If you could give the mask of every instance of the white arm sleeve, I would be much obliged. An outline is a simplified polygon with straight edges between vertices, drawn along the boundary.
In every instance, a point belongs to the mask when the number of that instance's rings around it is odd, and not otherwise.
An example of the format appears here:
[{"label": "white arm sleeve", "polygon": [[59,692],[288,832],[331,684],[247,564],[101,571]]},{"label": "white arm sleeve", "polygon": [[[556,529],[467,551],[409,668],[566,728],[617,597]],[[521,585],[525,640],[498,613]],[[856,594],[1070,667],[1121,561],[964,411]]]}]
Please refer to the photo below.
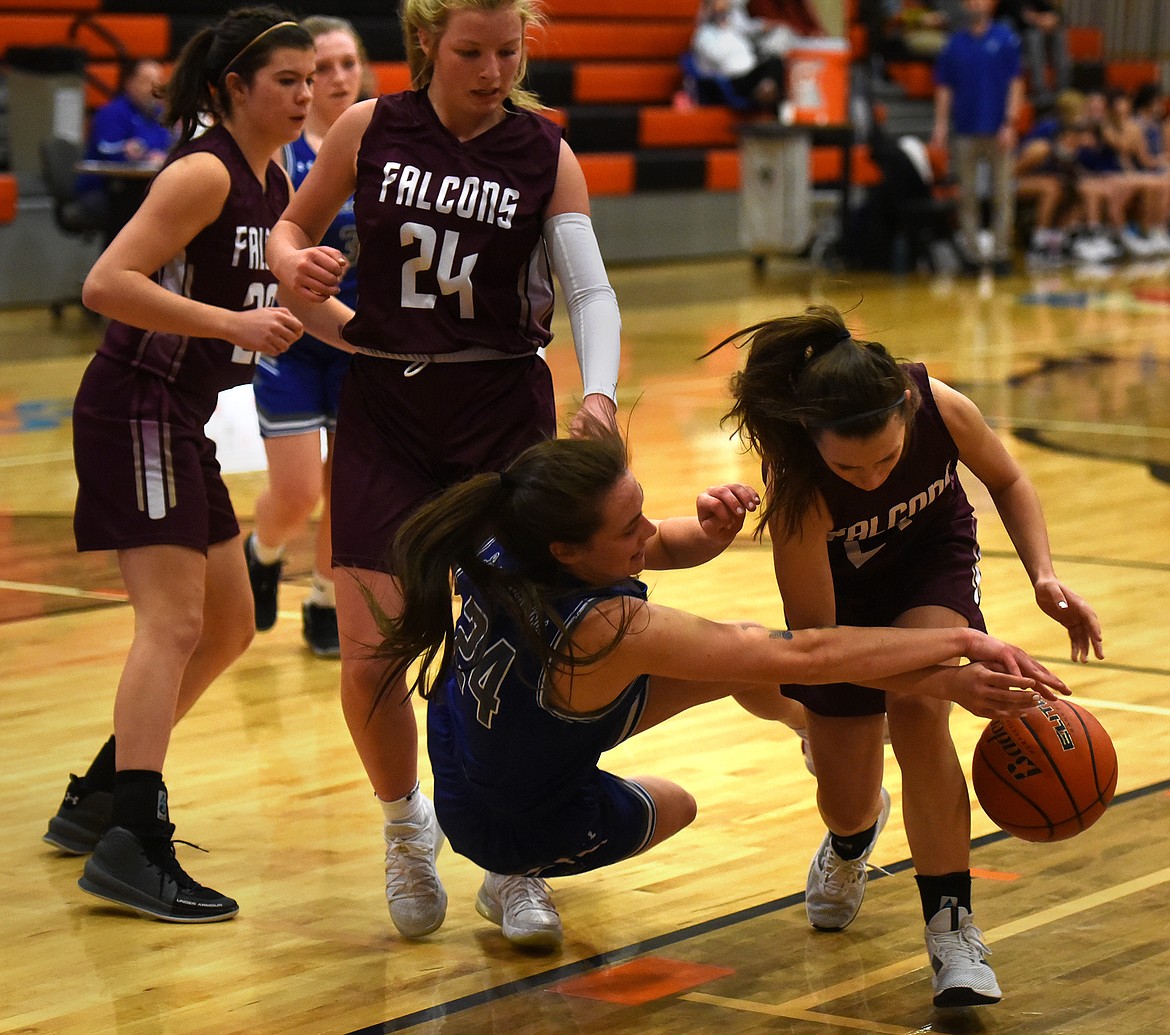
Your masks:
[{"label": "white arm sleeve", "polygon": [[544,223],[543,233],[553,270],[566,296],[568,313],[585,394],[603,394],[615,402],[620,355],[620,334],[621,322],[615,294],[609,282],[590,218],[580,212],[567,212],[552,217]]}]

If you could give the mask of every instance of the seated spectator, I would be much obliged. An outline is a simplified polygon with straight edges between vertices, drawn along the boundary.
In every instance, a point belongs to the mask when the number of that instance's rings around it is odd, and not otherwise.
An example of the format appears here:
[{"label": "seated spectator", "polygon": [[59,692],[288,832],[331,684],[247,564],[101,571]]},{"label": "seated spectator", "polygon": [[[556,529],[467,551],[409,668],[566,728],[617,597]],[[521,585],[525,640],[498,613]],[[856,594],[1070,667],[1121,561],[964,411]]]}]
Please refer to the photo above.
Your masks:
[{"label": "seated spectator", "polygon": [[1152,195],[1154,209],[1158,204],[1159,187],[1129,167],[1125,158],[1126,146],[1124,125],[1111,112],[1109,98],[1099,90],[1085,94],[1085,115],[1088,125],[1087,135],[1078,155],[1078,161],[1084,172],[1081,181],[1081,191],[1086,203],[1086,217],[1092,220],[1094,200],[1100,199],[1100,214],[1104,218],[1110,238],[1128,254],[1135,257],[1147,257],[1153,254],[1153,248],[1144,236],[1130,229],[1128,215],[1131,208],[1145,205],[1145,195]]},{"label": "seated spectator", "polygon": [[1064,91],[1058,98],[1055,115],[1037,123],[1021,143],[1015,163],[1017,200],[1035,201],[1034,222],[1028,254],[1029,266],[1057,265],[1063,262],[1070,243],[1065,227],[1083,216],[1079,184],[1081,171],[1076,159],[1084,137],[1084,98],[1078,91]]},{"label": "seated spectator", "polygon": [[1170,168],[1170,150],[1167,139],[1166,107],[1160,87],[1152,83],[1143,84],[1135,93],[1132,102],[1132,116],[1146,139],[1147,152],[1155,168]]},{"label": "seated spectator", "polygon": [[[126,62],[122,66],[117,95],[94,113],[90,126],[85,157],[87,161],[160,165],[175,139],[174,130],[163,123],[161,92],[164,79],[162,66],[154,60],[140,59]],[[78,176],[76,187],[79,200],[95,222],[102,227],[107,245],[135,211],[144,193],[146,181],[91,174]]]},{"label": "seated spectator", "polygon": [[1070,83],[1070,61],[1060,0],[999,0],[996,17],[1010,21],[1021,39],[1029,70],[1029,91],[1037,106],[1046,106],[1057,92],[1067,89]]},{"label": "seated spectator", "polygon": [[749,15],[770,24],[787,26],[797,36],[803,38],[813,38],[828,35],[818,15],[807,0],[748,0],[746,8]]},{"label": "seated spectator", "polygon": [[704,0],[691,46],[691,53],[695,69],[699,76],[722,81],[740,103],[735,106],[776,112],[785,91],[785,67],[781,58],[773,54],[762,55],[757,40],[766,27],[750,17],[732,0]]},{"label": "seated spectator", "polygon": [[[1137,181],[1140,207],[1137,215],[1142,232],[1145,252],[1152,255],[1170,255],[1170,236],[1167,232],[1167,224],[1170,220],[1170,161],[1165,150],[1161,124],[1150,117],[1149,113],[1155,110],[1160,94],[1158,87],[1151,84],[1142,88],[1132,100],[1123,90],[1111,95],[1109,119],[1118,134],[1122,165],[1129,175]],[[1145,115],[1139,119],[1136,108],[1140,100]]]},{"label": "seated spectator", "polygon": [[943,49],[949,34],[965,25],[965,14],[961,0],[906,0],[859,0],[858,19],[866,29],[870,54],[869,58],[871,69],[875,74],[886,76],[886,64],[893,63],[934,60]]}]

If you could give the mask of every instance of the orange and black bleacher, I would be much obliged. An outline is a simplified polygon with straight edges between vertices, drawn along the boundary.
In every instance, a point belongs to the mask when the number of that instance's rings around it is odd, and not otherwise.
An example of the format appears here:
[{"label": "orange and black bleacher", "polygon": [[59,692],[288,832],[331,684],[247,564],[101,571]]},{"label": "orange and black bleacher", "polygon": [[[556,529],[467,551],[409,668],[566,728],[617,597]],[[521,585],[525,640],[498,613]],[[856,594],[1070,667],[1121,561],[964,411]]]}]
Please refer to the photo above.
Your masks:
[{"label": "orange and black bleacher", "polygon": [[[530,84],[562,125],[582,165],[592,196],[615,198],[656,191],[736,192],[740,182],[737,126],[746,117],[722,107],[695,107],[673,103],[683,84],[679,57],[689,45],[700,0],[545,0],[549,23],[532,31],[530,49]],[[73,45],[88,52],[86,105],[91,109],[108,98],[116,79],[116,56],[151,57],[169,61],[199,28],[221,17],[226,6],[219,0],[185,0],[181,3],[143,0],[0,0],[0,54],[10,46]],[[366,44],[381,91],[406,89],[409,80],[394,0],[339,0],[329,9],[352,20]],[[1142,82],[1157,81],[1159,68],[1152,62],[1104,62],[1100,30],[1070,28],[1069,41],[1073,57],[1084,70],[1099,66],[1105,83],[1131,89]],[[839,182],[843,158],[838,148],[813,147],[809,175],[814,185]],[[853,147],[852,177],[856,186],[876,182],[879,175],[863,144]],[[930,89],[928,67],[889,70],[903,81],[907,93],[923,95]],[[865,33],[855,24],[849,27],[854,60],[865,59]]]}]

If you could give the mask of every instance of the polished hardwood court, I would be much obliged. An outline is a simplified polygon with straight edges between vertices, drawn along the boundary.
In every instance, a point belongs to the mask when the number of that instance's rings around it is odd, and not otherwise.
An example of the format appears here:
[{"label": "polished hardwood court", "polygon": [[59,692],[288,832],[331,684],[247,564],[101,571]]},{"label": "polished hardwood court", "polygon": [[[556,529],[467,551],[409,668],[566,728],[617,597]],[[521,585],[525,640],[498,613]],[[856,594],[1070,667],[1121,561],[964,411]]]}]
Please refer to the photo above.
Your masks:
[{"label": "polished hardwood court", "polygon": [[[986,934],[1005,1001],[976,1011],[935,1011],[892,755],[885,772],[895,811],[871,861],[890,872],[872,881],[862,913],[845,933],[821,934],[807,926],[802,898],[808,863],[823,834],[797,737],[723,702],[701,707],[619,747],[603,763],[618,774],[657,773],[686,785],[700,805],[694,825],[646,855],[574,880],[551,881],[565,925],[565,946],[552,956],[517,952],[474,909],[481,872],[447,848],[438,865],[451,899],[445,926],[417,944],[401,941],[389,921],[382,889],[380,816],[340,716],[337,663],[314,659],[301,644],[299,610],[312,557],[308,537],[293,545],[278,621],[210,691],[174,734],[166,774],[179,836],[206,849],[177,848],[196,878],[240,900],[235,921],[191,927],[147,921],[94,900],[75,887],[83,864],[40,841],[71,772],[82,771],[110,731],[113,693],[133,629],[112,556],[74,553],[69,412],[75,385],[102,329],[74,306],[56,323],[46,309],[0,312],[0,806],[5,819],[0,861],[6,900],[0,923],[0,1031],[140,1035],[412,1032],[449,1035],[564,1033],[960,1033],[1105,1035],[1170,1031],[1164,908],[1170,883],[1170,663],[1166,652],[1170,586],[1170,269],[1132,266],[1093,276],[1068,271],[990,280],[827,273],[795,263],[774,265],[757,279],[747,258],[612,269],[623,317],[621,405],[650,516],[690,512],[696,493],[716,481],[758,481],[758,466],[719,425],[738,351],[696,358],[735,329],[824,300],[846,311],[848,325],[971,395],[1033,478],[1046,510],[1058,573],[1097,608],[1105,630],[1106,660],[1073,667],[1064,632],[1036,608],[1027,579],[984,489],[964,479],[981,521],[984,609],[991,632],[1020,644],[1052,666],[1113,735],[1120,768],[1117,801],[1091,830],[1057,845],[1032,845],[1000,834],[976,806],[973,816],[975,917]],[[745,531],[726,553],[701,569],[648,574],[654,599],[716,618],[782,623],[769,548]],[[572,413],[578,381],[564,313],[550,355],[563,417]],[[228,477],[245,528],[265,474],[244,469]],[[984,721],[956,708],[951,723],[961,757],[968,761]]]}]

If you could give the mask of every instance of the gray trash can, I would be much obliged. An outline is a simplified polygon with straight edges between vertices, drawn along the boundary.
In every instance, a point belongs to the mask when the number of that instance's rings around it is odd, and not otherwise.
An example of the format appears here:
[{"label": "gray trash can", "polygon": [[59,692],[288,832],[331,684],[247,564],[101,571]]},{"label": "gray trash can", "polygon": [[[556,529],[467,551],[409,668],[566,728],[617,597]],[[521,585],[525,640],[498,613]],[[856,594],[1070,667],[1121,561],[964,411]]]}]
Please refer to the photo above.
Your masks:
[{"label": "gray trash can", "polygon": [[812,192],[809,180],[810,128],[769,122],[749,123],[740,126],[741,187],[739,217],[739,237],[741,246],[751,255],[758,271],[762,266],[768,254],[799,254],[809,243],[812,236]]},{"label": "gray trash can", "polygon": [[80,144],[84,142],[85,113],[84,104],[84,77],[86,54],[83,49],[60,46],[10,47],[6,53],[8,96],[8,120],[11,170],[19,175],[40,177],[40,143],[49,136],[58,136]]}]

